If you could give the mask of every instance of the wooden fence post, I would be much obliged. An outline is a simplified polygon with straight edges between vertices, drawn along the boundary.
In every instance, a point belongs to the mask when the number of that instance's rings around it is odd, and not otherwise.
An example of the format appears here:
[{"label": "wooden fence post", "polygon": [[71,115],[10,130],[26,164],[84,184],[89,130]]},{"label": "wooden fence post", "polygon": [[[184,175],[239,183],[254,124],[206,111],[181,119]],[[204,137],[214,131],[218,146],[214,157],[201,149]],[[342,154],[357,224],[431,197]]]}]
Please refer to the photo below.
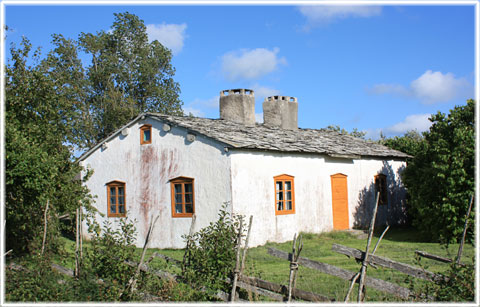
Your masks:
[{"label": "wooden fence post", "polygon": [[465,219],[465,223],[462,237],[459,248],[457,256],[456,264],[460,264],[460,260],[462,255],[463,249],[464,244],[467,230],[468,226],[468,220],[471,211],[474,198],[474,197],[473,193],[470,200],[470,202],[466,215]]},{"label": "wooden fence post", "polygon": [[196,219],[196,215],[195,212],[192,216],[192,219],[189,231],[188,238],[186,244],[185,250],[183,258],[182,267],[182,276],[185,272],[185,270],[188,265],[187,260],[187,256],[189,252],[191,241],[191,236],[193,235],[193,231]]},{"label": "wooden fence post", "polygon": [[240,216],[240,222],[237,243],[236,262],[234,272],[234,278],[233,278],[231,294],[230,301],[234,303],[236,290],[237,285],[237,281],[239,273],[239,269],[240,263],[239,265],[240,260],[241,242],[242,234],[243,222],[243,218],[244,217]]},{"label": "wooden fence post", "polygon": [[370,226],[364,260],[362,261],[362,265],[360,273],[360,277],[358,295],[357,302],[362,302],[364,298],[363,291],[366,272],[367,268],[369,251],[370,246],[372,237],[373,235],[374,227],[376,216],[379,200],[380,194],[380,192],[377,192],[376,203],[374,209],[372,218]]},{"label": "wooden fence post", "polygon": [[[360,272],[358,272],[352,279],[351,283],[346,295],[344,302],[347,303],[349,299],[349,297],[353,289],[354,285],[356,281],[360,275]],[[388,230],[390,226],[387,226],[385,230],[384,230],[376,244],[372,253],[372,255],[374,255],[378,247],[380,242],[383,238],[385,234]]]},{"label": "wooden fence post", "polygon": [[287,302],[291,302],[292,293],[292,289],[295,288],[297,272],[298,268],[298,258],[303,247],[303,243],[301,234],[299,237],[298,252],[297,250],[296,241],[297,243],[296,233],[295,233],[293,241],[292,252],[292,256],[290,262],[290,273],[289,280],[288,293],[288,297]]},{"label": "wooden fence post", "polygon": [[251,229],[253,217],[251,214],[249,221],[249,224],[246,238],[245,243],[244,250],[243,248],[242,262],[240,270],[240,274],[242,274],[245,266],[246,257],[248,248],[249,240]]},{"label": "wooden fence post", "polygon": [[49,201],[47,198],[47,202],[44,213],[44,231],[42,244],[41,255],[45,254],[44,253],[46,238],[47,228],[48,218],[47,214],[49,206]]}]

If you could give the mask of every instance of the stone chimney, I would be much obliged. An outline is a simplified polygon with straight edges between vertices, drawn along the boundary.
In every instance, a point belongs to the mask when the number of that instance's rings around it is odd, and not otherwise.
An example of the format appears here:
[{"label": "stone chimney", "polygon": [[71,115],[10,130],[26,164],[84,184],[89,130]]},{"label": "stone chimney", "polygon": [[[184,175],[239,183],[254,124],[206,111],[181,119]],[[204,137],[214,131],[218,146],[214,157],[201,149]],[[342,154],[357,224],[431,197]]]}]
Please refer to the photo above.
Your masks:
[{"label": "stone chimney", "polygon": [[249,89],[231,89],[229,90],[224,90],[220,92],[220,118],[242,124],[246,126],[255,126],[255,102],[254,91]]},{"label": "stone chimney", "polygon": [[269,96],[271,97],[266,97],[263,103],[263,109],[264,125],[272,127],[279,127],[285,129],[294,130],[298,129],[298,103],[296,97],[282,96]]}]

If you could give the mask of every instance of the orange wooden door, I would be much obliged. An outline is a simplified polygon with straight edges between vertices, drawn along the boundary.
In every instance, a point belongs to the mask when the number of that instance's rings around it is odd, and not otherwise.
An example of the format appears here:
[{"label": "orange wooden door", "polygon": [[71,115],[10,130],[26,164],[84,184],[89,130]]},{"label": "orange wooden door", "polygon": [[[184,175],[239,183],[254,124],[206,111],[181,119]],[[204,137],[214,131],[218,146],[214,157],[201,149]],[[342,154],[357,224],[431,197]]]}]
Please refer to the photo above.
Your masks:
[{"label": "orange wooden door", "polygon": [[347,176],[342,174],[331,175],[332,199],[333,223],[334,230],[343,230],[349,228],[348,199]]}]

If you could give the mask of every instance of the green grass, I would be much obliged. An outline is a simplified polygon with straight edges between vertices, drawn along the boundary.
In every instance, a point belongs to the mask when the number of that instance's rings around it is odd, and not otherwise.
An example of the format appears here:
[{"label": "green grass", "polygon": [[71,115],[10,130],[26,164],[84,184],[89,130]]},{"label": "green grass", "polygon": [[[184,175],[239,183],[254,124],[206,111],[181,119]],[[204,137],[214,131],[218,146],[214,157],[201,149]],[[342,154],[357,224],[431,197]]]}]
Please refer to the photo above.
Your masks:
[{"label": "green grass", "polygon": [[[420,265],[415,256],[415,250],[421,250],[444,257],[455,258],[458,248],[458,244],[449,244],[448,249],[437,243],[430,243],[419,240],[416,231],[412,229],[393,228],[388,231],[377,249],[376,255],[386,257],[396,261],[416,266]],[[320,234],[303,234],[304,245],[300,256],[337,266],[341,268],[355,272],[359,271],[360,264],[344,255],[331,251],[332,244],[335,243],[362,250],[366,247],[366,239],[360,239],[349,232],[343,232],[339,231]],[[292,241],[280,244],[274,243],[267,243],[266,245],[249,249],[247,257],[246,270],[246,275],[255,276],[276,283],[288,285],[289,273],[289,262],[269,255],[266,249],[271,247],[291,253]],[[349,282],[336,277],[324,274],[317,271],[300,266],[297,281],[297,287],[304,290],[324,295],[337,301],[343,301],[349,286]],[[407,275],[397,271],[380,267],[376,269],[368,267],[368,276],[391,282],[408,288]],[[367,288],[366,300],[371,302],[378,301],[402,301],[392,295]],[[428,259],[422,258],[420,264],[432,272],[441,273],[446,271],[450,265]],[[183,250],[175,249],[162,249],[148,249],[145,259],[149,258],[155,251],[181,261],[183,257]],[[60,263],[73,269],[75,242],[64,239],[68,254],[62,258]],[[180,269],[168,264],[162,259],[154,258],[151,263],[153,267],[166,270],[176,274],[180,273]],[[475,249],[470,243],[464,246],[462,262],[470,263],[475,253]],[[371,251],[376,243],[380,233],[374,235],[371,246]],[[138,248],[136,252],[139,262],[142,249]],[[356,291],[352,292],[351,301],[356,301]],[[84,248],[89,248],[89,242],[84,242]],[[419,279],[414,280],[421,283]]]}]

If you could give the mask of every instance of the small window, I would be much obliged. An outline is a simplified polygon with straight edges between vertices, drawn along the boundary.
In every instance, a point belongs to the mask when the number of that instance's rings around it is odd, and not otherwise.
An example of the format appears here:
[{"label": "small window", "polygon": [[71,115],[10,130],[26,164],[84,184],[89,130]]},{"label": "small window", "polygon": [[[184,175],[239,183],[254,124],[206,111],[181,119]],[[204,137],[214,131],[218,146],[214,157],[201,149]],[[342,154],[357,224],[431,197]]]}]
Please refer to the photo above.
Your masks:
[{"label": "small window", "polygon": [[191,217],[195,211],[194,196],[194,179],[185,177],[179,177],[171,180],[171,189],[172,201],[171,199],[172,207],[172,217]]},{"label": "small window", "polygon": [[291,214],[295,214],[295,207],[294,184],[294,177],[287,175],[282,175],[274,177],[275,189],[275,209],[276,215]]},{"label": "small window", "polygon": [[142,145],[145,144],[151,144],[152,133],[151,132],[151,125],[145,124],[140,129],[140,142]]},{"label": "small window", "polygon": [[375,197],[378,192],[380,193],[379,198],[379,205],[387,205],[388,203],[387,192],[387,188],[386,175],[382,174],[379,174],[375,176]]},{"label": "small window", "polygon": [[125,183],[123,182],[117,181],[113,181],[107,184],[107,195],[108,217],[126,217],[126,204]]}]

